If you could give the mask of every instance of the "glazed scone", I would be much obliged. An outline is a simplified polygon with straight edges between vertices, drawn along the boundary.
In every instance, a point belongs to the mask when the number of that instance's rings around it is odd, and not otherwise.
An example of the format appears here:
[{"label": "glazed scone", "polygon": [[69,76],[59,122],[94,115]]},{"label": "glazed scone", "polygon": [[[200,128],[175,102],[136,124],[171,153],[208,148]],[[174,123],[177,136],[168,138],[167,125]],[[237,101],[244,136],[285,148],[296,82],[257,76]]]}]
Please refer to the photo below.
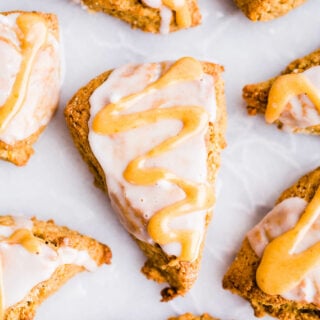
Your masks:
[{"label": "glazed scone", "polygon": [[320,239],[319,235],[320,217],[320,167],[299,179],[294,185],[282,193],[275,206],[263,219],[263,220],[248,233],[234,261],[224,277],[223,282],[224,287],[248,300],[251,304],[257,317],[267,314],[280,319],[310,320],[320,319],[320,282],[319,253]]},{"label": "glazed scone", "polygon": [[190,313],[187,313],[180,316],[175,317],[171,317],[167,320],[218,320],[217,318],[213,318],[213,317],[206,313],[200,316],[196,316]]},{"label": "glazed scone", "polygon": [[0,216],[0,251],[1,259],[0,278],[1,294],[0,305],[1,319],[8,320],[30,320],[34,318],[38,306],[49,296],[58,290],[65,282],[78,273],[86,270],[93,271],[99,266],[111,263],[111,251],[107,246],[95,240],[64,227],[57,226],[52,220],[46,221],[40,221],[35,218],[31,218],[7,216]]},{"label": "glazed scone", "polygon": [[266,21],[274,19],[284,15],[291,10],[307,1],[305,0],[234,0],[236,4],[244,13],[250,20],[257,21]]},{"label": "glazed scone", "polygon": [[197,2],[197,0],[124,0],[120,1],[116,0],[75,0],[75,2],[79,2],[86,8],[92,11],[100,11],[109,14],[122,20],[128,23],[134,28],[138,28],[146,32],[159,33],[165,34],[171,32],[199,25],[201,22],[201,16]]},{"label": "glazed scone", "polygon": [[60,65],[59,32],[57,17],[55,15],[35,12],[23,12],[17,11],[0,13],[0,143],[0,158],[20,166],[26,164],[33,152],[33,145],[50,120],[58,105],[61,81],[60,76]]},{"label": "glazed scone", "polygon": [[265,118],[268,123],[275,123],[279,128],[290,132],[312,134],[320,135],[320,49],[306,56],[291,62],[279,76],[261,83],[246,85],[243,89],[243,97],[247,104],[247,110],[250,115],[255,115],[258,113],[264,114]]},{"label": "glazed scone", "polygon": [[221,77],[223,67],[210,63],[202,63],[192,58],[183,58],[174,62],[150,63],[139,65],[131,64],[106,72],[94,79],[76,93],[65,109],[66,120],[76,146],[94,174],[96,184],[109,195],[113,208],[118,214],[122,223],[146,255],[147,260],[142,270],[147,277],[156,281],[169,283],[169,287],[162,291],[163,300],[167,301],[178,295],[183,295],[189,290],[197,278],[207,225],[211,218],[214,201],[214,184],[220,163],[220,151],[225,145],[224,135],[226,118],[223,81]]}]

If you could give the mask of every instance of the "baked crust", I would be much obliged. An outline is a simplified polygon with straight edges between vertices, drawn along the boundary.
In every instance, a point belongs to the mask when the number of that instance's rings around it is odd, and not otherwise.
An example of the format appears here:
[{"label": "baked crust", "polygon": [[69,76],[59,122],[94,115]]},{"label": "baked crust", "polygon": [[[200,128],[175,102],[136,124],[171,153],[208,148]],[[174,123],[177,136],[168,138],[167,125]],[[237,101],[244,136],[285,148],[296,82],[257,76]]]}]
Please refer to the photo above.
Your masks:
[{"label": "baked crust", "polygon": [[[104,12],[122,20],[130,24],[132,28],[138,28],[146,32],[159,33],[160,31],[161,18],[159,9],[155,9],[147,6],[140,0],[80,0],[82,4],[90,10]],[[196,0],[187,0],[188,5],[192,16],[192,27],[201,24],[201,14]],[[177,31],[182,28],[178,26],[175,15],[174,13],[170,26],[170,32]]]},{"label": "baked crust", "polygon": [[298,6],[304,3],[307,0],[284,0],[286,1],[280,0],[233,0],[236,4],[244,13],[250,20],[255,21],[267,21],[281,16],[287,13]]},{"label": "baked crust", "polygon": [[[272,85],[277,78],[277,76],[266,81],[255,84],[251,84],[247,85],[243,88],[243,97],[247,105],[247,110],[249,115],[264,114],[267,106],[269,93]],[[319,66],[320,64],[320,49],[319,49],[301,58],[297,59],[293,61],[282,71],[280,75],[295,73],[301,73],[306,70],[312,67]],[[320,125],[316,125],[305,128],[298,128],[293,131],[299,133],[303,133],[319,135],[320,133]],[[282,123],[280,121],[276,121],[277,126],[280,128],[282,127]]]},{"label": "baked crust", "polygon": [[[167,282],[170,287],[163,289],[161,293],[162,297],[162,301],[167,301],[172,299],[178,295],[184,295],[191,287],[196,279],[200,265],[201,255],[194,263],[181,261],[177,257],[167,255],[159,245],[146,243],[139,240],[133,237],[148,259],[142,269],[142,271],[147,277],[160,283]],[[66,106],[65,113],[66,121],[71,133],[74,143],[93,174],[95,183],[102,190],[107,193],[106,178],[103,170],[94,155],[89,145],[88,136],[89,131],[88,124],[90,116],[90,110],[89,99],[92,94],[109,76],[112,71],[107,71],[89,82],[86,86],[80,89],[73,97]],[[217,116],[215,124],[211,125],[207,134],[208,166],[208,180],[213,186],[216,178],[217,171],[220,165],[220,150],[225,147],[224,133],[226,124],[226,112],[224,94],[224,85],[221,76],[223,68],[217,64],[203,63],[203,67],[205,72],[212,75],[215,79],[215,87],[217,103]],[[211,213],[208,213],[206,221],[207,226],[211,218]]]},{"label": "baked crust", "polygon": [[[26,164],[31,156],[34,154],[33,144],[37,141],[39,137],[46,127],[47,126],[42,126],[41,128],[25,139],[18,141],[14,144],[10,145],[0,140],[0,159],[10,162],[18,166],[22,166]],[[50,32],[59,40],[59,30],[58,19],[55,14],[44,13],[40,12],[33,11],[31,12],[43,17],[46,21],[49,27]],[[14,13],[24,13],[24,11],[13,11],[11,12],[1,12],[0,15],[8,15]]]},{"label": "baked crust", "polygon": [[219,319],[211,317],[210,315],[206,313],[200,316],[196,316],[190,313],[187,313],[180,316],[175,317],[171,317],[167,320],[219,320]]},{"label": "baked crust", "polygon": [[[110,264],[112,255],[109,247],[87,236],[82,235],[75,231],[71,230],[66,227],[57,226],[53,220],[45,221],[40,221],[32,217],[33,227],[32,231],[35,237],[42,239],[53,249],[57,249],[65,244],[66,238],[69,247],[79,250],[86,250],[90,256],[97,264],[99,266],[103,264]],[[29,294],[21,301],[7,309],[5,312],[4,320],[30,320],[34,318],[37,308],[45,299],[58,290],[65,283],[76,274],[85,270],[84,267],[76,265],[69,264],[58,267],[49,279],[40,283],[30,290]]]},{"label": "baked crust", "polygon": [[[250,302],[254,310],[255,316],[260,317],[269,314],[274,317],[285,320],[313,320],[320,318],[320,311],[318,307],[311,303],[300,303],[286,299],[278,295],[269,295],[260,290],[256,283],[256,271],[260,263],[260,259],[255,253],[251,247],[247,238],[245,238],[237,255],[223,279],[223,287],[241,296]],[[307,174],[298,180],[294,185],[283,192],[276,203],[279,203],[288,198],[293,197],[299,197],[310,202],[314,195],[320,184],[320,167],[315,170]]]}]

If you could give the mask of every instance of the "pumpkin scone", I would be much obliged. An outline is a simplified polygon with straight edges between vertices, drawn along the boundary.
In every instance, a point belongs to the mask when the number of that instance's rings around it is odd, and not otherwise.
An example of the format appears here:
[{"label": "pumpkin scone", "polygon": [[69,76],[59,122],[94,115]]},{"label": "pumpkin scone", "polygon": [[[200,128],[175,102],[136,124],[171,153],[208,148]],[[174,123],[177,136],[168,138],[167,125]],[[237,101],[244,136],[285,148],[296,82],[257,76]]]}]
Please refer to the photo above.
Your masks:
[{"label": "pumpkin scone", "polygon": [[60,73],[59,31],[57,17],[52,14],[16,11],[0,13],[0,158],[20,166],[26,164],[33,152],[33,145],[50,120],[58,105],[61,84]]},{"label": "pumpkin scone", "polygon": [[320,49],[306,56],[291,62],[279,76],[260,83],[247,85],[243,89],[243,97],[247,104],[247,110],[250,115],[255,115],[260,113],[265,115],[265,119],[267,123],[275,123],[279,128],[290,132],[320,135]]},{"label": "pumpkin scone", "polygon": [[94,175],[96,184],[109,195],[113,208],[118,214],[121,222],[148,258],[141,271],[150,279],[170,284],[162,292],[163,301],[169,300],[178,295],[184,295],[191,287],[197,278],[207,226],[210,221],[215,200],[214,191],[214,184],[220,163],[220,151],[225,145],[224,135],[226,116],[223,81],[221,75],[223,68],[215,64],[198,61],[192,58],[182,58],[174,62],[131,64],[103,73],[78,91],[65,108],[65,116],[75,144]]},{"label": "pumpkin scone", "polygon": [[275,206],[252,230],[248,232],[236,257],[223,279],[223,286],[246,299],[251,303],[256,316],[260,317],[267,314],[280,319],[311,320],[320,319],[320,270],[319,265],[320,253],[320,167],[301,178],[291,187],[282,193]]},{"label": "pumpkin scone", "polygon": [[293,9],[307,1],[305,0],[233,0],[236,4],[250,20],[257,21],[266,21],[271,20],[277,18],[286,14]]},{"label": "pumpkin scone", "polygon": [[118,18],[128,23],[134,28],[138,28],[146,32],[159,33],[165,34],[171,32],[199,25],[201,22],[201,16],[197,1],[198,0],[121,0],[73,0],[76,2],[80,3],[86,8],[92,11],[98,11],[106,13]]},{"label": "pumpkin scone", "polygon": [[2,320],[30,320],[34,318],[38,306],[49,296],[58,290],[68,280],[78,273],[86,270],[93,271],[102,264],[111,264],[111,250],[105,245],[100,243],[95,240],[64,227],[57,226],[52,220],[46,221],[40,221],[35,218],[15,217],[9,216],[0,216],[0,254],[1,258],[0,271],[0,312]]},{"label": "pumpkin scone", "polygon": [[217,318],[213,318],[213,317],[206,313],[200,316],[196,316],[190,313],[188,313],[175,317],[171,317],[167,320],[218,320]]}]

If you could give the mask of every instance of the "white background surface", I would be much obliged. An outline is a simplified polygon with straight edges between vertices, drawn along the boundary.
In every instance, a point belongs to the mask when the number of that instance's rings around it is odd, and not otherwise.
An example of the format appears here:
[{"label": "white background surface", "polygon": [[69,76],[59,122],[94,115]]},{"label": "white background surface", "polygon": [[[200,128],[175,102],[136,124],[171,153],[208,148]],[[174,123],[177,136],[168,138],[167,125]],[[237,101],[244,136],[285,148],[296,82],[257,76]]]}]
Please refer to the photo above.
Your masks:
[{"label": "white background surface", "polygon": [[[67,319],[94,320],[110,319],[163,320],[168,316],[189,311],[197,313],[209,312],[225,320],[235,319],[244,320],[255,319],[248,303],[221,288],[221,280],[247,230],[257,222],[273,204],[280,192],[303,174],[320,164],[319,138],[308,136],[293,136],[266,125],[261,117],[248,118],[241,97],[241,90],[244,84],[263,80],[276,74],[286,66],[291,60],[315,50],[320,45],[320,0],[311,0],[285,17],[266,23],[254,23],[246,19],[230,0],[198,0],[204,17],[202,26],[166,36],[146,34],[138,30],[133,30],[123,22],[102,14],[89,14],[68,0],[0,0],[0,10],[36,10],[56,13],[59,17],[65,54],[65,78],[58,112],[36,145],[36,153],[26,167],[20,168],[4,162],[0,162],[0,213],[35,215],[42,219],[54,218],[57,223],[66,225],[94,237],[110,246],[113,252],[113,265],[103,267],[94,273],[84,273],[75,277],[39,308],[36,319],[41,320]],[[144,257],[120,225],[110,208],[108,200],[102,192],[93,186],[92,177],[73,145],[63,118],[63,110],[66,103],[78,89],[92,78],[106,70],[131,62],[171,60],[190,54],[200,59],[219,62],[225,66],[226,93],[229,117],[227,137],[228,147],[224,152],[218,184],[218,194],[214,217],[209,230],[199,279],[190,293],[169,303],[159,303],[161,286],[146,279],[139,271],[144,261]]]}]

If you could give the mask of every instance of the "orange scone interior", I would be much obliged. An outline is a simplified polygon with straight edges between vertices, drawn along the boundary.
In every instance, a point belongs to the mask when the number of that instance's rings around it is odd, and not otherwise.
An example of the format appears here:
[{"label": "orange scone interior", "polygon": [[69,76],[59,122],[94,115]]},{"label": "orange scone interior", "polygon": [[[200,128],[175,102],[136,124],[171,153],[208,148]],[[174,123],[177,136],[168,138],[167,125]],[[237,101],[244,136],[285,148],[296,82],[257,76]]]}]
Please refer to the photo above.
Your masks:
[{"label": "orange scone interior", "polygon": [[104,263],[110,263],[111,253],[108,247],[101,244],[94,240],[79,234],[64,227],[58,227],[51,221],[45,222],[23,217],[0,216],[0,318],[9,320],[18,319],[32,319],[39,304],[49,295],[58,289],[64,282],[77,273],[84,270],[93,271],[100,265]]},{"label": "orange scone interior", "polygon": [[[31,12],[11,12],[0,14],[0,157],[20,165],[25,164],[32,152],[31,144],[50,120],[58,104],[60,88],[60,67],[59,38],[57,21],[54,15]],[[24,147],[30,150],[23,155],[13,157],[12,153]]]},{"label": "orange scone interior", "polygon": [[183,58],[174,62],[148,63],[139,65],[133,64],[127,65],[101,75],[79,90],[69,103],[65,111],[67,122],[75,142],[82,155],[95,175],[97,184],[108,193],[113,207],[118,214],[123,225],[134,238],[148,259],[143,269],[148,278],[161,282],[167,282],[171,286],[162,291],[163,300],[169,300],[188,291],[196,280],[207,226],[210,220],[215,199],[214,192],[214,183],[220,162],[220,151],[224,147],[225,111],[223,83],[221,78],[222,66],[200,62],[192,58]]}]

